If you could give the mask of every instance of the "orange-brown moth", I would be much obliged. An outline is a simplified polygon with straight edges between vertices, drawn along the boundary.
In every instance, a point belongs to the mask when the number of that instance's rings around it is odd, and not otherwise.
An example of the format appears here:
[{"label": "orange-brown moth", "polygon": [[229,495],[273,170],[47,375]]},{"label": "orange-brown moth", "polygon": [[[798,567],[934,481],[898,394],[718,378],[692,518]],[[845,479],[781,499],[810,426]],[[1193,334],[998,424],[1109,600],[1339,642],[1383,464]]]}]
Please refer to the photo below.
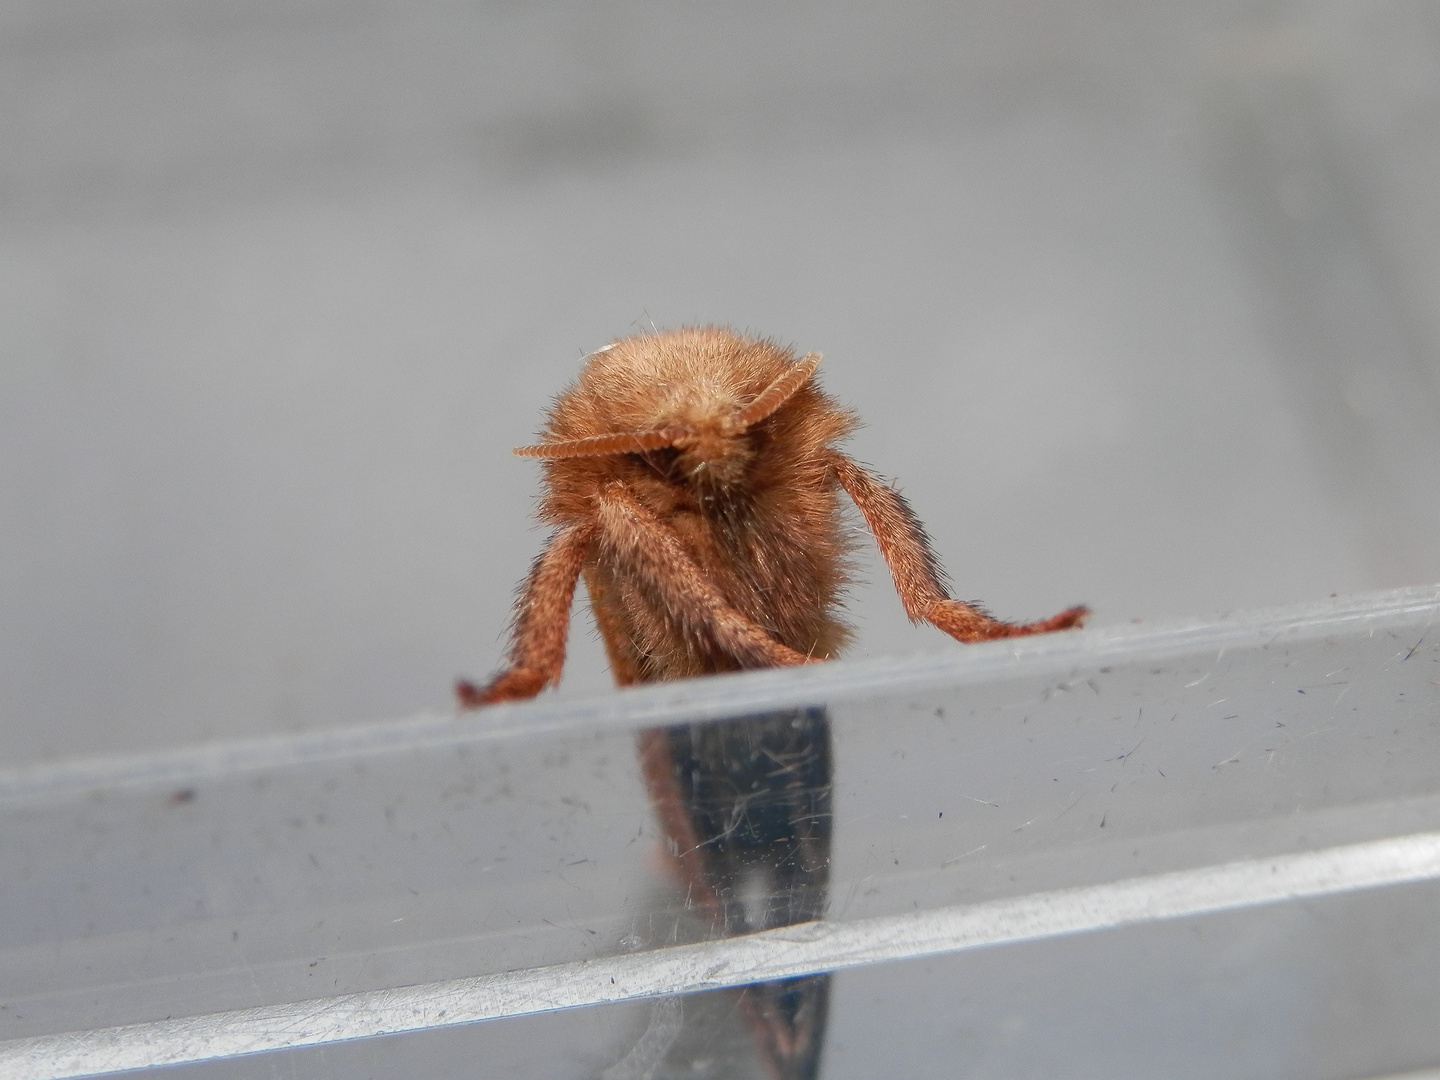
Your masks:
[{"label": "orange-brown moth", "polygon": [[[620,685],[829,659],[844,646],[849,632],[838,616],[850,548],[843,516],[842,491],[858,506],[888,564],[907,613],[968,642],[1079,626],[1087,610],[1077,606],[1041,622],[1017,625],[993,619],[976,606],[951,599],[923,527],[899,493],[835,448],[859,421],[819,389],[814,378],[820,355],[796,356],[774,343],[707,326],[624,338],[590,355],[578,381],[555,400],[540,444],[516,452],[543,459],[545,482],[539,516],[556,530],[519,591],[507,666],[486,685],[456,684],[465,707],[530,697],[560,680],[574,588],[583,574],[614,675]],[[716,931],[729,935],[822,918],[827,905],[831,827],[830,731],[824,708],[816,708],[637,732],[641,770],[686,903],[704,912]],[[738,992],[760,1061],[777,1080],[817,1077],[828,1009],[830,976],[822,974],[753,985]],[[758,913],[743,901],[747,882],[766,881]]]},{"label": "orange-brown moth", "polygon": [[549,411],[542,442],[515,452],[543,460],[544,489],[538,516],[555,530],[519,591],[507,665],[484,686],[460,681],[456,693],[465,708],[530,697],[560,680],[574,588],[582,574],[615,679],[620,686],[745,669],[795,665],[832,658],[845,646],[849,631],[838,615],[850,548],[842,513],[841,492],[853,500],[873,533],[911,621],[926,621],[964,643],[1078,627],[1088,612],[1082,605],[1035,623],[1015,624],[994,619],[974,604],[953,599],[922,525],[899,492],[835,447],[860,421],[816,385],[817,352],[800,357],[772,341],[742,336],[721,327],[697,327],[625,337],[591,354],[576,382],[558,397]]}]

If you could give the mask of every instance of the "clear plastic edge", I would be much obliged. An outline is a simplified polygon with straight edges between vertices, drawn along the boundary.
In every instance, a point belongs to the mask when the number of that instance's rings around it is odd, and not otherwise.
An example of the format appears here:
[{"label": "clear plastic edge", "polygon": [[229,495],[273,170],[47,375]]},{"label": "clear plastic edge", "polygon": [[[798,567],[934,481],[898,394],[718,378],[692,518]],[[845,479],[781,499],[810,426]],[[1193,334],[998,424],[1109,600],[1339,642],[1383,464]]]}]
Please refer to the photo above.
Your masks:
[{"label": "clear plastic edge", "polygon": [[840,924],[814,922],[734,938],[546,967],[178,1019],[0,1042],[0,1080],[59,1080],[328,1044],[517,1016],[730,987],[886,962],[1110,929],[1440,878],[1440,833],[1430,832],[1295,854],[1244,861],[1013,898]]},{"label": "clear plastic edge", "polygon": [[1190,620],[1158,625],[1124,625],[970,645],[947,652],[732,674],[626,689],[593,698],[561,702],[538,701],[496,706],[477,713],[422,713],[410,718],[255,739],[218,742],[143,753],[43,763],[0,772],[0,800],[21,799],[78,789],[124,786],[380,753],[399,747],[450,745],[535,735],[673,724],[764,709],[800,706],[837,697],[876,696],[941,684],[962,685],[1116,661],[1135,661],[1181,653],[1261,645],[1277,639],[1306,640],[1355,629],[1356,625],[1407,622],[1428,616],[1440,622],[1439,584],[1338,597],[1319,602],[1228,614],[1214,620]]}]

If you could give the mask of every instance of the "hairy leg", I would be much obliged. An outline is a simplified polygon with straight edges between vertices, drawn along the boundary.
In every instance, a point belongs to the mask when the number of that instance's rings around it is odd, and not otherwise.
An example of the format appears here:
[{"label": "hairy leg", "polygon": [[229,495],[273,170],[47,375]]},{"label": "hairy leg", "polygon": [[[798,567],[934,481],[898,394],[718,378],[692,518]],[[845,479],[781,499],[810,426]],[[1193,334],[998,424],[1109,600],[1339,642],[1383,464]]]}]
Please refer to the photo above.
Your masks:
[{"label": "hairy leg", "polygon": [[593,537],[593,527],[587,525],[562,528],[553,536],[540,556],[536,559],[516,601],[512,626],[512,641],[507,666],[482,688],[462,679],[456,683],[456,696],[462,708],[473,708],[504,701],[528,699],[559,680],[564,661],[570,609],[575,588]]},{"label": "hairy leg", "polygon": [[633,647],[628,642],[625,629],[616,612],[617,602],[611,596],[602,576],[592,562],[584,571],[584,579],[590,598],[591,613],[601,637],[614,681],[620,687],[633,685],[642,681]]},{"label": "hairy leg", "polygon": [[775,640],[767,631],[733,607],[696,565],[673,532],[638,502],[622,483],[611,483],[601,491],[597,507],[598,540],[619,578],[634,577],[647,583],[689,633],[708,639],[746,668],[790,666],[811,662],[811,658]]},{"label": "hairy leg", "polygon": [[912,621],[926,621],[963,642],[1036,634],[1079,626],[1089,612],[1084,606],[1071,608],[1047,620],[1028,624],[1014,624],[995,619],[974,605],[949,598],[943,575],[923,526],[900,494],[846,455],[833,450],[829,452],[830,465],[837,481],[859,508],[874,536],[889,568],[906,611]]}]

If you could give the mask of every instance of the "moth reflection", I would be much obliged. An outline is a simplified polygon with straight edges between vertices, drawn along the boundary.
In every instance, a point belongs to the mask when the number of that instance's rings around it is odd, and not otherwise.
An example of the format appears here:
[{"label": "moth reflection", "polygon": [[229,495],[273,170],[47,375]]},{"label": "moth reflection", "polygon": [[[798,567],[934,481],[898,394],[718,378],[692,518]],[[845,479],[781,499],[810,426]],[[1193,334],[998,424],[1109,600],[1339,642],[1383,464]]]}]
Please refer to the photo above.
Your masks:
[{"label": "moth reflection", "polygon": [[[639,756],[647,788],[686,907],[701,918],[716,936],[733,936],[821,919],[827,906],[832,835],[832,760],[830,722],[823,706],[645,730],[638,737]],[[759,1060],[776,1080],[808,1080],[819,1075],[830,989],[829,974],[750,985],[735,992]]]}]

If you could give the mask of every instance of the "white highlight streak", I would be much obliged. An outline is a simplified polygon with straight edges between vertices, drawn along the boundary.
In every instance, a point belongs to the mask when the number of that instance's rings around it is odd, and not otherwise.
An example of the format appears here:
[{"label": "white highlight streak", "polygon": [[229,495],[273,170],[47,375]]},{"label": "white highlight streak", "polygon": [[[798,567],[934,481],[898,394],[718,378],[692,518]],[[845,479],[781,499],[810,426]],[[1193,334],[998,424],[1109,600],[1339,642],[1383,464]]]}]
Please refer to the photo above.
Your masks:
[{"label": "white highlight streak", "polygon": [[978,904],[848,922],[814,922],[730,939],[498,974],[187,1018],[0,1042],[0,1080],[53,1080],[238,1056],[592,1005],[742,985],[880,963],[1440,878],[1440,831],[1036,894]]}]

